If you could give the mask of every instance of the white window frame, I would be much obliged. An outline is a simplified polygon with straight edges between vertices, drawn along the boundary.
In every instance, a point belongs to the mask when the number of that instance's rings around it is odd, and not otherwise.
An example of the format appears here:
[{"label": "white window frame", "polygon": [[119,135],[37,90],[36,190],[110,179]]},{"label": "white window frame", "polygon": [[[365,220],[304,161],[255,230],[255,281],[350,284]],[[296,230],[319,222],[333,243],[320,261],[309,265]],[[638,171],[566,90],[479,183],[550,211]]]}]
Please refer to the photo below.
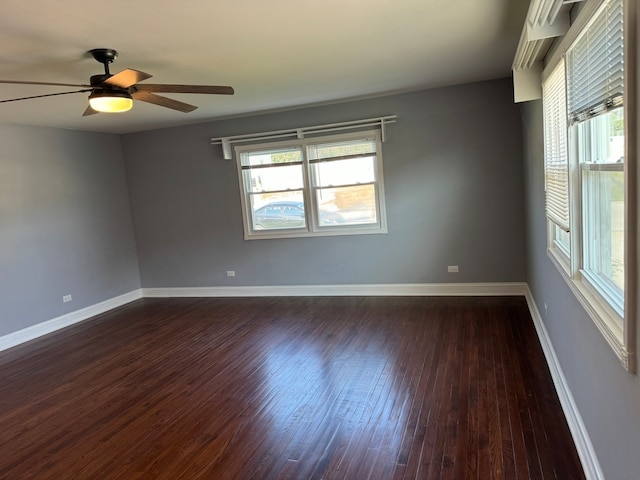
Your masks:
[{"label": "white window frame", "polygon": [[[384,191],[382,145],[381,131],[377,130],[367,130],[355,132],[329,135],[325,136],[313,136],[297,139],[245,145],[234,147],[236,162],[237,166],[243,218],[244,240],[289,238],[352,235],[375,234],[384,234],[388,233],[387,224]],[[360,139],[374,139],[376,147],[375,164],[375,179],[376,223],[335,225],[320,225],[318,219],[319,208],[315,197],[311,169],[311,163],[307,155],[307,147],[316,144],[355,140]],[[249,198],[250,191],[245,186],[241,156],[246,153],[276,149],[284,147],[300,147],[303,157],[302,165],[303,171],[303,195],[305,207],[306,226],[301,228],[257,230],[253,228],[251,205]]]},{"label": "white window frame", "polygon": [[[624,64],[625,88],[624,99],[625,139],[625,232],[624,241],[625,271],[624,308],[611,299],[609,294],[603,291],[582,267],[583,257],[583,247],[582,234],[584,230],[583,217],[581,167],[577,153],[578,148],[575,130],[569,126],[567,138],[569,158],[570,247],[568,251],[559,245],[556,231],[557,223],[547,219],[547,252],[549,257],[627,370],[636,372],[636,325],[639,300],[637,290],[638,250],[638,204],[637,188],[638,184],[637,156],[637,113],[635,101],[636,93],[636,53],[635,36],[628,32],[635,32],[636,10],[635,0],[624,0]],[[546,81],[558,64],[565,61],[565,54],[596,13],[605,0],[592,0],[582,11],[565,37],[548,59],[542,76]]]},{"label": "white window frame", "polygon": [[[587,208],[587,192],[594,196],[599,196],[598,186],[594,178],[588,179],[587,175],[592,173],[613,172],[624,173],[625,167],[624,163],[584,163],[584,158],[591,159],[589,150],[594,146],[591,142],[586,145],[578,145],[574,148],[579,155],[578,161],[580,184],[580,208],[582,216],[581,231],[583,236],[597,236],[597,230],[591,233],[590,229],[594,229],[601,212],[596,208]],[[600,273],[589,271],[587,263],[599,263],[603,259],[598,242],[591,246],[592,251],[588,251],[583,238],[580,249],[582,260],[580,265],[582,278],[588,287],[596,292],[615,312],[615,320],[622,325],[624,316],[624,296],[610,279],[601,277]],[[573,128],[587,128],[586,122]],[[600,116],[593,120],[602,122],[604,117]],[[575,203],[579,204],[576,198]]]}]

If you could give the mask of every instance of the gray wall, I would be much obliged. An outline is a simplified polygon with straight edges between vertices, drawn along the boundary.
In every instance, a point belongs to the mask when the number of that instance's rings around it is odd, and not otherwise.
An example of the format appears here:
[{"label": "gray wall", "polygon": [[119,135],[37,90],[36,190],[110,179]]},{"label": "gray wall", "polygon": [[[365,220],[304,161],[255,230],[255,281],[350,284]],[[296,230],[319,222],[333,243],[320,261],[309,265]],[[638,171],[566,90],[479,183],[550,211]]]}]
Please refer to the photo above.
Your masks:
[{"label": "gray wall", "polygon": [[540,311],[544,312],[543,303],[548,304],[548,314],[544,321],[568,384],[589,434],[606,479],[634,480],[640,477],[639,435],[640,431],[640,382],[637,375],[627,373],[590,318],[578,302],[546,254],[546,224],[544,208],[544,181],[542,115],[541,101],[525,103],[522,108],[523,114],[527,194],[527,260],[528,282]]},{"label": "gray wall", "polygon": [[[239,285],[367,284],[426,282],[500,282],[525,280],[522,149],[519,113],[512,100],[512,83],[507,79],[379,98],[219,121],[183,127],[125,135],[123,143],[143,287],[181,287]],[[399,115],[399,122],[388,127],[388,142],[383,145],[388,235],[374,235],[244,241],[238,182],[235,162],[222,160],[220,146],[211,146],[209,138],[366,118],[392,114]],[[460,274],[447,274],[447,265],[460,265]],[[226,270],[236,270],[236,278],[226,278]]]},{"label": "gray wall", "polygon": [[[0,124],[0,263],[0,336],[27,327],[140,288],[139,277],[120,138],[114,135],[82,133],[56,129]],[[62,295],[72,294],[72,302],[62,303]]]}]

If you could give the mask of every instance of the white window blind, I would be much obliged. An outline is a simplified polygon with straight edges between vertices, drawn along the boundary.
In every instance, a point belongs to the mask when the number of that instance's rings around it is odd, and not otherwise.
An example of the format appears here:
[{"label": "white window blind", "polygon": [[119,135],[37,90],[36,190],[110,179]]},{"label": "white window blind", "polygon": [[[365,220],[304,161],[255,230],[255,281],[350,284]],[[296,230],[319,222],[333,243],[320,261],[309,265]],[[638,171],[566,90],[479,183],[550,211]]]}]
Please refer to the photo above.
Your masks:
[{"label": "white window blind", "polygon": [[623,0],[607,0],[567,53],[567,76],[569,117],[572,124],[590,118],[622,104],[624,84],[623,25]]},{"label": "white window blind", "polygon": [[544,147],[545,165],[545,185],[546,213],[548,218],[564,231],[569,231],[569,182],[567,140],[567,115],[564,62],[560,61],[543,84]]}]

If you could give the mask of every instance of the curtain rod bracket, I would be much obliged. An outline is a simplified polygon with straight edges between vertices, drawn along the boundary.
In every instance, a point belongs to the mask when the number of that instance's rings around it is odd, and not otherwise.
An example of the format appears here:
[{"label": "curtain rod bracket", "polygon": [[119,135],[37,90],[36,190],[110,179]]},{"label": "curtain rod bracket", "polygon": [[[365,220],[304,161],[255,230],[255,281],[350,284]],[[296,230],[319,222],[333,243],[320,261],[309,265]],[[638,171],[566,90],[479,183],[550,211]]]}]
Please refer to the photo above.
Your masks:
[{"label": "curtain rod bracket", "polygon": [[221,143],[223,152],[223,158],[227,160],[232,160],[233,156],[231,148],[231,144],[230,139],[227,137],[221,139]]}]

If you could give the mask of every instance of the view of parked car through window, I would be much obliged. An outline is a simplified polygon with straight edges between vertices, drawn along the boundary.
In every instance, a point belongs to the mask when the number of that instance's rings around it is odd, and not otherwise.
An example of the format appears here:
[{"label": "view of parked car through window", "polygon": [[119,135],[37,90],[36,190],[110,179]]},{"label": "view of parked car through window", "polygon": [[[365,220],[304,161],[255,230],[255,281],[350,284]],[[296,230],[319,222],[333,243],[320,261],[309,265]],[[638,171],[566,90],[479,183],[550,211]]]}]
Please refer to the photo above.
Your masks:
[{"label": "view of parked car through window", "polygon": [[[253,221],[254,229],[277,228],[297,228],[306,226],[306,222],[304,206],[303,202],[282,201],[270,203],[256,210],[253,214]],[[322,210],[319,211],[319,221],[320,225],[331,225],[344,224],[345,220],[339,213]]]}]

